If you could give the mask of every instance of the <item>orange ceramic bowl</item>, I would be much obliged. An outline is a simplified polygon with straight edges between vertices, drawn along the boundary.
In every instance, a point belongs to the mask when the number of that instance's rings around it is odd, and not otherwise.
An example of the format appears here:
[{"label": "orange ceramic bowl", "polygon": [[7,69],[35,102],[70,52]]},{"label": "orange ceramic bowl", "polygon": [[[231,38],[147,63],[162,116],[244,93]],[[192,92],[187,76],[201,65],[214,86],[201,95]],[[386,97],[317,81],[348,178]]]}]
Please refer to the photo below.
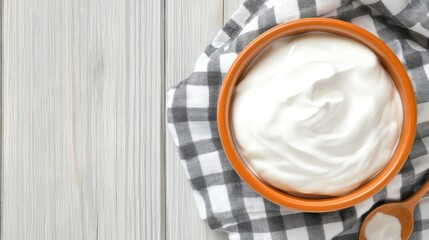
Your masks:
[{"label": "orange ceramic bowl", "polygon": [[[254,40],[240,53],[227,74],[221,88],[218,103],[217,115],[219,134],[225,153],[231,164],[240,177],[257,192],[267,199],[279,205],[306,212],[324,212],[342,209],[352,206],[372,196],[388,184],[400,170],[406,161],[412,147],[416,130],[416,102],[411,82],[404,68],[394,53],[379,39],[368,31],[349,23],[337,20],[321,18],[308,18],[282,24],[271,29],[261,35]],[[403,107],[403,125],[398,145],[391,159],[381,172],[367,182],[348,194],[336,197],[314,198],[297,197],[277,189],[261,181],[248,167],[241,157],[235,144],[230,121],[231,104],[233,100],[235,87],[241,79],[244,72],[253,59],[266,47],[274,41],[284,37],[303,33],[311,31],[317,31],[333,33],[353,39],[365,45],[375,53],[393,80],[400,95]]]}]

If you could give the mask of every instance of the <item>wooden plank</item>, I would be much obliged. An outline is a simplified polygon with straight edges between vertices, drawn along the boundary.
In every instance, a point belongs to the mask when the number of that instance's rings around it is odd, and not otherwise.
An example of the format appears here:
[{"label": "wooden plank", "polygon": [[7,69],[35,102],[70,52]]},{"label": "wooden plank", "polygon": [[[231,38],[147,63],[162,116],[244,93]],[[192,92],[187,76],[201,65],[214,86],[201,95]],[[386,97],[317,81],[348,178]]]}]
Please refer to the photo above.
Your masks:
[{"label": "wooden plank", "polygon": [[[2,239],[3,231],[2,225],[3,207],[3,145],[3,125],[4,127],[3,120],[3,74],[0,74],[0,129],[0,239]],[[3,71],[3,1],[0,1],[0,38],[2,42],[1,46],[0,47],[0,68],[2,73]]]},{"label": "wooden plank", "polygon": [[[168,87],[176,84],[191,73],[195,62],[201,53],[214,37],[221,27],[223,18],[223,4],[222,0],[201,1],[202,0],[167,0],[166,6],[166,79]],[[198,216],[196,207],[189,181],[185,177],[184,171],[170,135],[168,132],[166,138],[166,167],[167,187],[166,191],[167,209],[167,239],[176,240],[215,240],[227,239],[226,234],[211,231],[206,224]]]},{"label": "wooden plank", "polygon": [[224,0],[224,22],[225,22],[229,19],[230,19],[232,15],[239,7],[244,1],[245,0]]},{"label": "wooden plank", "polygon": [[165,239],[164,206],[164,132],[163,31],[163,5],[162,1],[70,0],[4,0],[3,23],[4,28],[3,49],[3,97],[4,115],[2,239],[53,239]]}]

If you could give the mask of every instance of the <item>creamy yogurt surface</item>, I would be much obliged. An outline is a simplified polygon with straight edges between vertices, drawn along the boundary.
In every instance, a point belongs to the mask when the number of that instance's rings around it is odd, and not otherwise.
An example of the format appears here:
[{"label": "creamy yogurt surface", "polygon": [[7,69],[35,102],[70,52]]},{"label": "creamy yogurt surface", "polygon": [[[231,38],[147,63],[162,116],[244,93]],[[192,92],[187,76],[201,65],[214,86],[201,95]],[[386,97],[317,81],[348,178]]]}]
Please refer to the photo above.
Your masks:
[{"label": "creamy yogurt surface", "polygon": [[277,188],[295,194],[305,194],[338,196],[348,193],[375,175],[387,164],[395,149],[399,139],[402,126],[402,104],[394,83],[373,52],[365,46],[353,40],[333,34],[317,32],[311,32],[281,39],[272,44],[254,60],[237,87],[232,105],[231,120],[235,139],[243,159],[260,179]]},{"label": "creamy yogurt surface", "polygon": [[368,240],[401,240],[401,230],[402,228],[399,219],[394,216],[380,212],[378,212],[369,220],[365,228],[365,238]]}]

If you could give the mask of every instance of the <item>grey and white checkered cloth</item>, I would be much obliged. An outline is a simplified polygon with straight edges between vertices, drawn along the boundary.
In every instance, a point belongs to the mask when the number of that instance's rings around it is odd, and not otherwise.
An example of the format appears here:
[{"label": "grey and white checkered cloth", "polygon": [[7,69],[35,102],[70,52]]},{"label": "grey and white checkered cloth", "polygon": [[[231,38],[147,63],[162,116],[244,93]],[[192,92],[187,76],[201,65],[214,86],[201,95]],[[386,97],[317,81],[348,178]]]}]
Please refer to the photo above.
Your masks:
[{"label": "grey and white checkered cloth", "polygon": [[[226,231],[231,239],[290,239],[294,240],[315,239],[356,239],[361,219],[372,207],[387,201],[394,201],[407,198],[429,177],[429,56],[428,46],[429,32],[429,0],[288,0],[247,0],[234,14],[197,61],[194,72],[190,76],[168,92],[168,123],[192,186],[200,217],[214,230]],[[297,212],[274,204],[261,197],[239,178],[230,165],[224,153],[219,138],[216,119],[217,100],[222,81],[231,64],[243,48],[257,36],[276,25],[296,19],[316,16],[334,18],[350,22],[366,29],[382,39],[396,54],[406,68],[412,80],[418,104],[418,123],[417,134],[412,151],[404,167],[388,186],[371,198],[353,207],[339,211],[318,214]],[[415,210],[414,231],[411,239],[429,239],[429,197],[425,196]]]}]

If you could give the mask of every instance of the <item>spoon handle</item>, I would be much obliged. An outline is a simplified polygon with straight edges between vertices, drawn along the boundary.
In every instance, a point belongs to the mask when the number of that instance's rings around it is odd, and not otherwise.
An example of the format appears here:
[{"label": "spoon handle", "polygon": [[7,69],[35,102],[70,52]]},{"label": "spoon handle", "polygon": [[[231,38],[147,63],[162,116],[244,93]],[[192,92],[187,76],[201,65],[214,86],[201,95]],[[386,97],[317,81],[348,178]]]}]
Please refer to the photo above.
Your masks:
[{"label": "spoon handle", "polygon": [[415,193],[408,199],[403,204],[411,210],[413,210],[422,197],[426,194],[425,193],[429,191],[429,180],[426,180],[426,181],[416,193]]}]

